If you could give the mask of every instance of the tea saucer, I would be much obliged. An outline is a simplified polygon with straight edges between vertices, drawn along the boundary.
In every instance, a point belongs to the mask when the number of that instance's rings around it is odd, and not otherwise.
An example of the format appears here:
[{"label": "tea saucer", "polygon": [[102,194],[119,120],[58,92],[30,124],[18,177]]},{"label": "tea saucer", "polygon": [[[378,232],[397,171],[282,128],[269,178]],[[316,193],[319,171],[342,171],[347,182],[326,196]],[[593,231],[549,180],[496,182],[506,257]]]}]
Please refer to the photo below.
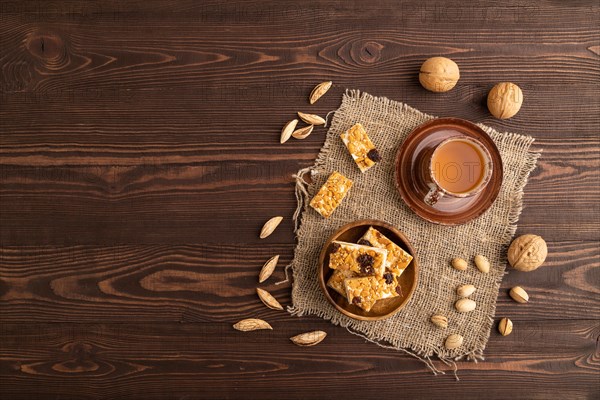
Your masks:
[{"label": "tea saucer", "polygon": [[[488,134],[471,122],[457,118],[439,118],[424,123],[411,132],[397,151],[395,163],[395,183],[400,195],[409,208],[422,218],[433,223],[445,225],[458,225],[466,223],[478,217],[491,207],[498,195],[502,183],[503,173],[501,156],[495,144]],[[423,160],[432,152],[436,145],[450,137],[471,137],[480,141],[490,153],[493,164],[493,169],[491,179],[487,186],[479,194],[465,198],[456,198],[448,196],[443,196],[433,205],[426,204],[424,200],[430,189],[423,177]]]}]

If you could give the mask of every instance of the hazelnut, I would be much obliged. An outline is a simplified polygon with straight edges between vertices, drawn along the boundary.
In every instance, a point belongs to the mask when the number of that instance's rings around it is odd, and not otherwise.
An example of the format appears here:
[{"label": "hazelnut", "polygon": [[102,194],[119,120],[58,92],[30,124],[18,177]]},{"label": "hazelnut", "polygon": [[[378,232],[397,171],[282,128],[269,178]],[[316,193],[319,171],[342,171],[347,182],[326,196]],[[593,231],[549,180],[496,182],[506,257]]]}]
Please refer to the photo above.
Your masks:
[{"label": "hazelnut", "polygon": [[515,269],[526,272],[535,270],[543,264],[547,256],[547,245],[543,238],[537,235],[527,234],[514,239],[509,248],[507,256],[510,264]]},{"label": "hazelnut", "polygon": [[446,92],[452,89],[458,81],[460,77],[459,69],[456,63],[450,59],[443,57],[432,57],[425,61],[420,68],[419,79],[422,86],[426,89],[433,92]]},{"label": "hazelnut", "polygon": [[518,113],[523,102],[523,94],[519,86],[509,82],[502,82],[493,87],[488,94],[487,103],[488,108],[492,115],[500,119],[505,119],[510,118]]}]

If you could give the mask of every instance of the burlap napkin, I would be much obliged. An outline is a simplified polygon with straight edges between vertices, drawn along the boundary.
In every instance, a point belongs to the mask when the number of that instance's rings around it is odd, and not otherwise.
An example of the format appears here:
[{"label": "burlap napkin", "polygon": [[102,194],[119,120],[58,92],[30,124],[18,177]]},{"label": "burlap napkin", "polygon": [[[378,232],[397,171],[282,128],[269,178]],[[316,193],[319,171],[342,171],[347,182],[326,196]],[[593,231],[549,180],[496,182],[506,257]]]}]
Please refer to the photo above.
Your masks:
[{"label": "burlap napkin", "polygon": [[[487,212],[472,222],[456,227],[441,226],[424,221],[415,214],[403,203],[394,185],[394,159],[397,148],[413,129],[433,117],[401,103],[355,91],[346,91],[340,107],[335,113],[324,144],[313,167],[297,172],[297,192],[299,207],[295,216],[301,219],[294,259],[291,265],[293,272],[292,306],[288,310],[295,315],[317,315],[347,328],[352,332],[380,345],[404,351],[422,360],[435,372],[440,372],[430,360],[435,355],[448,364],[463,357],[472,360],[483,359],[483,352],[490,335],[500,283],[504,274],[506,248],[515,232],[518,218],[521,211],[523,191],[530,173],[535,167],[539,153],[529,151],[533,138],[512,133],[500,133],[485,125],[480,125],[495,141],[501,153],[504,169],[503,184],[497,200]],[[327,302],[317,282],[318,255],[326,239],[342,225],[363,218],[383,220],[402,230],[413,243],[420,261],[419,284],[411,300],[403,310],[390,319],[374,322],[361,322],[342,315]],[[384,160],[365,174],[359,171],[338,135],[357,122],[362,122]],[[335,169],[354,181],[354,185],[347,197],[329,219],[325,219],[307,206],[307,202]],[[462,314],[455,311],[453,305],[457,298],[455,288],[463,284],[473,284],[477,289],[471,297],[478,304],[475,311]],[[493,265],[489,274],[480,273],[472,264],[472,257],[478,254],[486,255]],[[458,333],[465,338],[461,348],[449,351],[444,346],[445,338],[452,333]],[[449,326],[445,331],[431,325],[430,316],[439,313],[448,316]],[[470,268],[463,272],[455,271],[448,262],[454,257],[461,257],[471,262]],[[303,178],[309,172],[313,181],[308,185]]]}]

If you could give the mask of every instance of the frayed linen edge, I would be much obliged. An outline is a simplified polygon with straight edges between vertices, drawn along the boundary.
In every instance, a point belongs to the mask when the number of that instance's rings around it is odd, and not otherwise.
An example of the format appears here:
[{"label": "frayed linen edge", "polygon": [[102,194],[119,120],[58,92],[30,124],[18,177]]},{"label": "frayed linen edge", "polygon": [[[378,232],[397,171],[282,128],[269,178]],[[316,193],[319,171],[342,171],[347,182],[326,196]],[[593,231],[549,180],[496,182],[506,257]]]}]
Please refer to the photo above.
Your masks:
[{"label": "frayed linen edge", "polygon": [[[484,360],[483,352],[485,344],[476,349],[470,350],[455,356],[442,355],[440,349],[415,349],[410,346],[403,346],[399,344],[388,344],[382,339],[372,339],[352,329],[352,322],[344,322],[332,315],[327,315],[322,311],[311,309],[300,309],[295,306],[288,306],[287,311],[293,316],[315,315],[329,321],[335,325],[345,327],[349,332],[383,348],[401,351],[423,362],[434,375],[445,374],[433,364],[432,356],[436,356],[439,360],[451,368],[456,380],[459,381],[456,362],[465,360],[476,362]],[[508,132],[501,133],[492,128],[477,124],[497,142],[508,141],[516,142],[521,141],[520,145],[527,149],[523,168],[517,180],[514,202],[510,205],[508,226],[502,237],[502,243],[508,244],[516,232],[518,220],[522,211],[524,190],[531,172],[535,169],[538,160],[541,155],[541,151],[533,151],[529,149],[534,140],[532,137]],[[293,217],[296,236],[301,228],[301,217],[307,207],[308,187],[309,183],[304,179],[305,173],[312,175],[321,171],[329,152],[328,143],[329,136],[326,136],[324,144],[321,149],[313,166],[301,169],[294,175],[296,190],[297,208]],[[337,112],[343,113],[354,102],[359,100],[380,101],[387,107],[388,111],[399,114],[408,111],[418,112],[430,118],[436,117],[413,108],[404,103],[395,101],[384,97],[376,97],[358,90],[347,89],[342,99],[342,104],[334,113],[327,135],[332,134]],[[494,321],[495,309],[494,305],[488,326],[483,331],[488,333],[482,343],[486,341]],[[289,282],[288,273],[291,268],[293,276],[294,260],[285,269],[286,280],[279,283]],[[501,284],[502,276],[495,282],[498,291]],[[292,292],[296,286],[292,283]]]}]

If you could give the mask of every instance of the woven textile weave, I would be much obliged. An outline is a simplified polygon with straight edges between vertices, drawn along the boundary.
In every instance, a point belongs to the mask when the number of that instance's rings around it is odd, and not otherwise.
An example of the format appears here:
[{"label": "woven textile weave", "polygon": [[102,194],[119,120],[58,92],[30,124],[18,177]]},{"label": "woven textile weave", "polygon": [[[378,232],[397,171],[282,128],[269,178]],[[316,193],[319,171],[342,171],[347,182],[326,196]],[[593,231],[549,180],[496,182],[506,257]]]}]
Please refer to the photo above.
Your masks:
[{"label": "woven textile weave", "polygon": [[[423,360],[436,372],[430,357],[435,356],[446,362],[464,358],[474,360],[481,359],[492,328],[499,287],[505,271],[506,248],[514,234],[522,205],[523,191],[530,173],[535,167],[539,153],[530,151],[533,138],[513,133],[500,133],[490,127],[479,125],[495,142],[502,156],[504,172],[502,188],[493,206],[479,218],[464,225],[452,227],[437,225],[422,220],[403,203],[394,185],[394,163],[395,153],[405,137],[416,127],[433,117],[401,103],[355,91],[346,91],[340,107],[335,113],[324,144],[314,166],[297,173],[297,193],[299,201],[299,212],[294,216],[300,218],[301,223],[297,232],[298,242],[292,264],[293,273],[292,306],[290,312],[296,315],[317,315],[381,345],[405,351]],[[404,232],[413,244],[420,262],[419,284],[411,300],[403,310],[387,320],[372,322],[357,321],[341,314],[327,302],[318,284],[317,275],[319,253],[326,239],[342,225],[363,218],[386,221]],[[338,136],[358,121],[362,123],[383,158],[381,162],[364,174],[360,172]],[[335,169],[355,182],[349,194],[330,218],[324,219],[306,204]],[[455,311],[453,305],[457,299],[456,286],[472,283],[477,289],[471,297],[478,304],[475,311],[462,314]],[[483,274],[473,266],[472,259],[477,253],[487,256],[492,266],[490,274]],[[457,332],[465,338],[461,348],[449,351],[443,346],[446,336]],[[450,325],[445,331],[436,327],[428,320],[435,313],[446,315]],[[461,272],[453,269],[448,262],[455,256],[471,261],[468,270]],[[307,184],[303,178],[309,172],[312,182]]]}]

